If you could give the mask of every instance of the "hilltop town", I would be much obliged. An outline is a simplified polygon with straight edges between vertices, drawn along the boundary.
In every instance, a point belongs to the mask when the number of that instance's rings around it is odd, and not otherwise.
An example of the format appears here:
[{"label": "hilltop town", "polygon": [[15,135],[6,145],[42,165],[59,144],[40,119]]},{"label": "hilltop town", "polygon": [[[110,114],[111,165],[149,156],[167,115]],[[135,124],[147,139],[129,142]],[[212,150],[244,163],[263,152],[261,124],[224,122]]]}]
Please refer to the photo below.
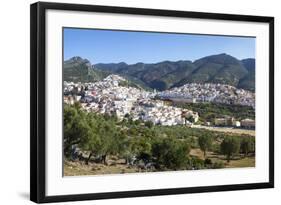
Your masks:
[{"label": "hilltop town", "polygon": [[[176,125],[190,123],[187,118],[191,119],[192,118],[194,122],[198,121],[198,114],[189,110],[166,105],[162,100],[155,100],[154,98],[156,94],[155,92],[149,92],[138,88],[122,86],[122,83],[127,81],[125,79],[117,75],[110,75],[101,81],[93,83],[76,83],[78,84],[64,82],[64,94],[65,96],[64,101],[67,103],[73,104],[75,100],[81,102],[83,108],[88,111],[104,114],[116,114],[117,118],[121,119],[130,116],[133,121],[137,120],[150,121],[154,124],[167,125]],[[69,94],[77,94],[75,99]]]},{"label": "hilltop town", "polygon": [[[151,92],[138,88],[128,86],[127,80],[119,75],[110,75],[99,82],[83,83],[64,82],[64,102],[72,105],[75,101],[79,101],[81,104],[83,109],[89,112],[94,112],[102,114],[116,115],[118,119],[130,118],[134,121],[139,120],[152,122],[152,123],[166,126],[179,125],[191,125],[199,120],[199,116],[198,113],[188,109],[181,108],[165,103],[165,100],[180,101],[193,103],[200,102],[210,102],[228,104],[235,104],[255,107],[255,94],[249,91],[238,89],[232,86],[220,84],[199,84],[193,83],[160,92]],[[240,123],[228,118],[222,119],[215,119],[216,125],[229,126],[240,126]],[[254,127],[255,122],[251,119],[246,119],[241,122],[250,127]]]}]

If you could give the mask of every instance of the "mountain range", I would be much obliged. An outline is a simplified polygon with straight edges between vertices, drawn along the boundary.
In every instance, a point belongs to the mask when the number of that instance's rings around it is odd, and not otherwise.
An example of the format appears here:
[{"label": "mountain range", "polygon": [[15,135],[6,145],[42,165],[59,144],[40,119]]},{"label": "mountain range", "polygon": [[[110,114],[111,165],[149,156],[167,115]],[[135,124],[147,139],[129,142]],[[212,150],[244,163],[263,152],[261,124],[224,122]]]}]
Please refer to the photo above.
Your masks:
[{"label": "mountain range", "polygon": [[92,65],[87,59],[83,59],[80,57],[74,57],[64,62],[64,80],[78,82],[97,81],[102,79],[108,75],[113,73],[123,76],[141,87],[160,90],[160,91],[175,87],[178,87],[188,83],[215,83],[228,84],[236,87],[254,91],[255,89],[255,59],[251,58],[240,60],[230,55],[224,53],[222,54],[207,56],[194,61],[194,62],[188,60],[174,61],[165,61],[157,63],[145,63],[127,64],[123,62],[119,63],[111,63],[105,64],[101,63]]}]

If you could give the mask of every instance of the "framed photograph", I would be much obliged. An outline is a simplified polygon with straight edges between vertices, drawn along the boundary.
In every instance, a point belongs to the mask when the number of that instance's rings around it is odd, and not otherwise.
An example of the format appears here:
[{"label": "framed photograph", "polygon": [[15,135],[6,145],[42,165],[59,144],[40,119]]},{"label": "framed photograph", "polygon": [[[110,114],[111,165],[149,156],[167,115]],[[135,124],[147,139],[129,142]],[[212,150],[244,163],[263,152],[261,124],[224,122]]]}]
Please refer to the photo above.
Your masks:
[{"label": "framed photograph", "polygon": [[274,17],[225,14],[88,5],[39,2],[31,5],[31,128],[31,138],[30,199],[36,203],[162,195],[267,188],[274,188]]}]

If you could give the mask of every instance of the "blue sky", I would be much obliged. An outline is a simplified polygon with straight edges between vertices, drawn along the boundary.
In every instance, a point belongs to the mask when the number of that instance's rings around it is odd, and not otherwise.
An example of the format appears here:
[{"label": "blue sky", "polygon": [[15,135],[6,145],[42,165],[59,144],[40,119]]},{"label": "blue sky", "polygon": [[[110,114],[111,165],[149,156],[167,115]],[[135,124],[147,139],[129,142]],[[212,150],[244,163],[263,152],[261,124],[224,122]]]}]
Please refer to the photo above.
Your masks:
[{"label": "blue sky", "polygon": [[202,57],[215,54],[226,53],[239,59],[250,58],[255,58],[255,38],[247,37],[240,37],[186,34],[172,34],[162,33],[140,32],[85,29],[78,29],[64,28],[64,59],[66,60],[74,56],[78,56],[89,59],[92,64],[101,63],[113,63],[124,62],[131,64],[139,62],[148,63],[154,63],[168,60],[172,61],[183,60],[196,60]]}]

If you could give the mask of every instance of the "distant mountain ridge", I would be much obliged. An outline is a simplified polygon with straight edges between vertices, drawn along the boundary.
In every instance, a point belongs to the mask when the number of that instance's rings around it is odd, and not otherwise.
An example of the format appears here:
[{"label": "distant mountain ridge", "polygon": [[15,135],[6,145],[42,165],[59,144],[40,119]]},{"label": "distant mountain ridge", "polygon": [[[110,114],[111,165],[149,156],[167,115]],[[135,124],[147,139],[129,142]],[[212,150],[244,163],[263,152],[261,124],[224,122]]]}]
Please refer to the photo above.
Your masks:
[{"label": "distant mountain ridge", "polygon": [[[224,54],[213,55],[201,58],[193,62],[188,60],[175,61],[165,61],[157,63],[138,63],[129,65],[123,62],[119,63],[100,64],[90,65],[88,60],[77,57],[72,58],[64,63],[64,79],[67,80],[72,79],[76,81],[78,79],[92,81],[98,80],[112,73],[117,74],[131,79],[144,86],[162,91],[174,87],[178,87],[188,83],[215,83],[228,84],[236,87],[254,91],[255,89],[255,59],[251,58],[247,59],[239,60],[232,56],[222,53]],[[86,74],[85,70],[89,71]]]}]

